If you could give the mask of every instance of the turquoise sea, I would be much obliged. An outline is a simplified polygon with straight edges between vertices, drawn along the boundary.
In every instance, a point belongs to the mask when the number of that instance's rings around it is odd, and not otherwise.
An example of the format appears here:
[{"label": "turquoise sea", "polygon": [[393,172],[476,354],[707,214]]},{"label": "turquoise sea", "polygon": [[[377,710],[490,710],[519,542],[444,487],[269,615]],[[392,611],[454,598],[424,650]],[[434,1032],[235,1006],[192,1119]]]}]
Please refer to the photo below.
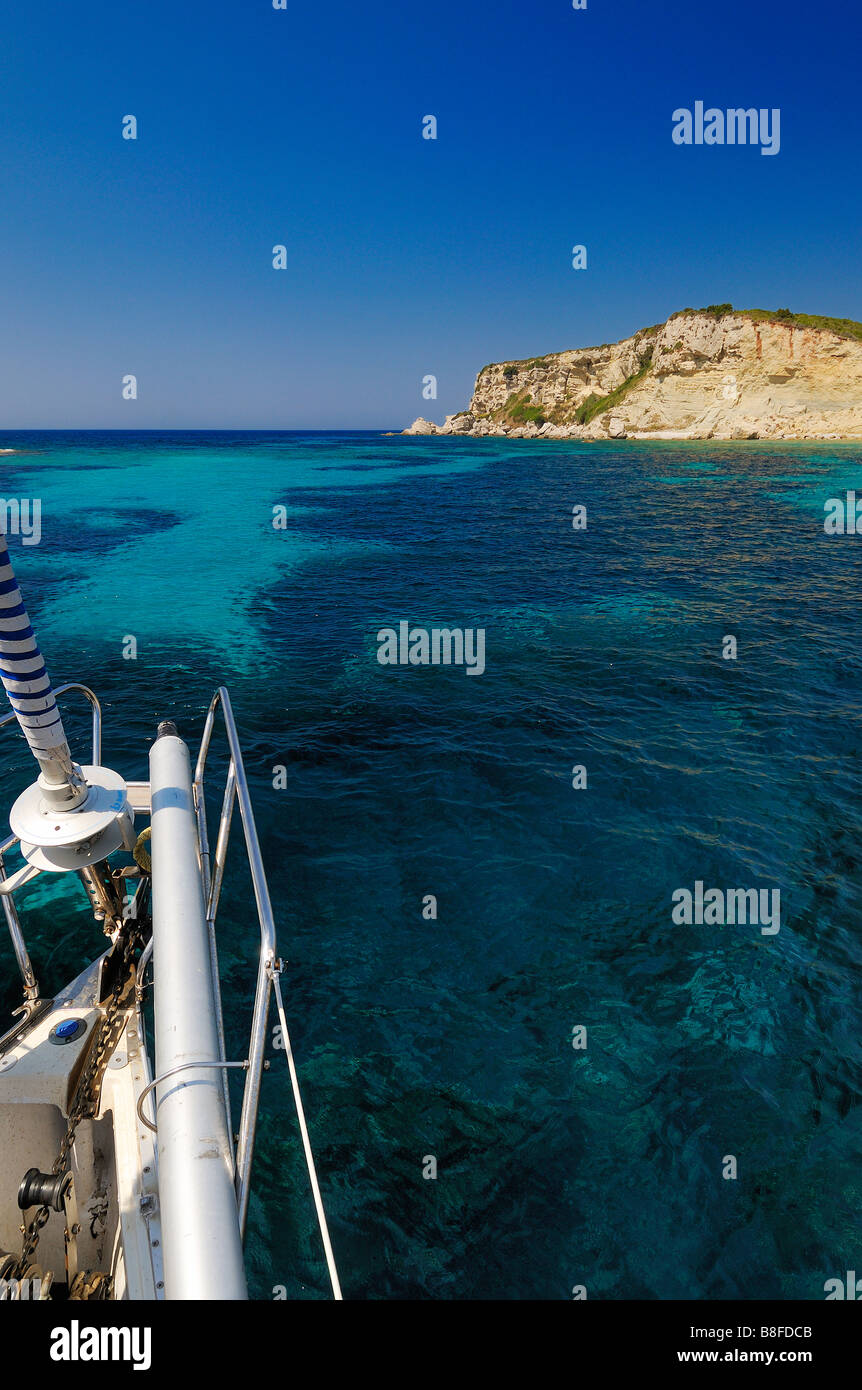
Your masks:
[{"label": "turquoise sea", "polygon": [[[286,968],[286,1002],[345,1298],[566,1299],[582,1284],[591,1299],[823,1299],[825,1280],[862,1267],[862,821],[859,770],[862,723],[862,537],[824,535],[823,502],[861,484],[860,449],[841,445],[602,444],[387,437],[374,434],[15,434],[0,435],[3,497],[41,499],[41,544],[8,538],[14,565],[53,679],[89,682],[105,703],[104,762],[142,779],[157,721],[170,716],[195,747],[214,686],[228,685],[241,732]],[[282,1054],[265,1080],[248,1247],[253,1296],[326,1297],[327,1285]],[[40,879],[21,899],[38,977],[50,994],[102,948],[79,886]],[[219,925],[230,1056],[245,1056],[256,961],[256,924],[237,834]],[[399,624],[486,629],[486,671],[378,664],[378,629]],[[781,932],[765,937],[756,926],[674,925],[671,894],[696,885],[780,889]],[[31,776],[24,743],[6,728],[0,760],[4,811]],[[0,941],[3,1025],[20,998],[10,946]],[[88,760],[86,714],[67,699],[67,726],[78,760]],[[572,530],[574,505],[587,505],[587,531]],[[587,789],[573,789],[572,766],[587,767]],[[737,637],[737,659],[721,658],[726,635]],[[427,894],[437,897],[437,920],[422,917]]]}]

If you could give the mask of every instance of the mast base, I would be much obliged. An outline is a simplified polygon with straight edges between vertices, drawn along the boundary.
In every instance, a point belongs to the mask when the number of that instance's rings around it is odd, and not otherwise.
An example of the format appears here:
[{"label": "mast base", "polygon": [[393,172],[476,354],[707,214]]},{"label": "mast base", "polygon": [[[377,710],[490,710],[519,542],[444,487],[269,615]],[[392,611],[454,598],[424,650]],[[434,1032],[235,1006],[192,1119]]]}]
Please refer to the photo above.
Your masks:
[{"label": "mast base", "polygon": [[134,848],[134,813],[129,803],[125,780],[110,769],[99,766],[86,766],[81,769],[88,788],[87,797],[77,809],[62,811],[48,803],[38,781],[26,789],[15,802],[10,813],[10,828],[19,839],[22,854],[27,862],[46,872],[70,872],[100,861],[122,847],[130,851]]}]

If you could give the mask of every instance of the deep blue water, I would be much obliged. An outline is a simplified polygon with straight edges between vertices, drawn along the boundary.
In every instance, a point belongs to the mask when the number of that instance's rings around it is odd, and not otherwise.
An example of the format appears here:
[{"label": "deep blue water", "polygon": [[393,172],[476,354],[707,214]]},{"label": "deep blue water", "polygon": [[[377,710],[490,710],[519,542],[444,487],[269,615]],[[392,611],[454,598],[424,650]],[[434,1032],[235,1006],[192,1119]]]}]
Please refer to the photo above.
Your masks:
[{"label": "deep blue water", "polygon": [[[0,436],[0,445],[35,450],[1,460],[5,496],[42,499],[42,544],[9,546],[53,679],[88,681],[105,700],[104,762],[140,778],[158,719],[171,716],[195,746],[213,687],[226,682],[234,700],[276,909],[292,1033],[346,1298],[565,1299],[582,1283],[591,1298],[823,1298],[824,1281],[861,1267],[862,1145],[859,737],[862,726],[862,537],[823,535],[823,501],[861,483],[859,449],[834,445],[592,445],[340,435],[17,435]],[[265,1083],[248,1250],[255,1296],[324,1297],[326,1283],[282,1054]],[[80,969],[102,944],[75,887],[41,880],[28,891],[30,946],[46,993]],[[244,1056],[256,958],[254,918],[238,853],[219,927],[231,1053]],[[381,667],[375,634],[403,619],[422,626],[484,627],[488,669]],[[671,894],[699,880],[709,886],[781,889],[781,930],[673,924]],[[3,807],[31,776],[22,744],[4,730]],[[0,944],[4,1016],[19,1000],[10,948]],[[66,725],[84,762],[86,719],[70,714]],[[572,531],[573,504],[588,506],[587,532]],[[588,767],[588,789],[572,789],[572,765]],[[424,895],[438,897],[437,921],[422,919]],[[738,638],[736,661],[720,656],[726,634]],[[424,1156],[437,1157],[438,1179],[423,1179]],[[738,1160],[736,1181],[721,1177],[726,1154]],[[272,528],[276,505],[287,507],[287,530]],[[138,639],[137,661],[122,659],[128,635]],[[577,1025],[587,1027],[586,1051],[571,1047]],[[275,766],[287,767],[287,789],[273,788]]]}]

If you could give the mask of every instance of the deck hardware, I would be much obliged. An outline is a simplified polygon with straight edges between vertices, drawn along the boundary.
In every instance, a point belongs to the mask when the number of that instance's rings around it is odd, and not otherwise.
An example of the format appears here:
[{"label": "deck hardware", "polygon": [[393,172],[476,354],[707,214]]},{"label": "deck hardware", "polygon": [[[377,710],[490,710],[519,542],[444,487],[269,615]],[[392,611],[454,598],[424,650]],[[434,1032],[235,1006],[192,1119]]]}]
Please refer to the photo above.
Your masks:
[{"label": "deck hardware", "polygon": [[20,1183],[17,1196],[18,1206],[22,1211],[34,1206],[46,1206],[57,1213],[64,1210],[65,1189],[72,1182],[72,1175],[68,1172],[59,1174],[45,1173],[34,1167],[29,1169]]},{"label": "deck hardware", "polygon": [[136,1108],[138,1116],[142,1123],[153,1132],[157,1132],[157,1124],[153,1123],[144,1116],[142,1109],[143,1102],[147,1096],[154,1088],[165,1080],[178,1073],[185,1070],[195,1070],[203,1068],[239,1068],[248,1069],[251,1062],[247,1059],[242,1061],[203,1061],[183,1063],[169,1069],[153,1079],[141,1092],[138,1099]]},{"label": "deck hardware", "polygon": [[54,1026],[48,1037],[48,1043],[59,1046],[66,1045],[79,1039],[87,1031],[87,1022],[82,1018],[65,1019]]}]

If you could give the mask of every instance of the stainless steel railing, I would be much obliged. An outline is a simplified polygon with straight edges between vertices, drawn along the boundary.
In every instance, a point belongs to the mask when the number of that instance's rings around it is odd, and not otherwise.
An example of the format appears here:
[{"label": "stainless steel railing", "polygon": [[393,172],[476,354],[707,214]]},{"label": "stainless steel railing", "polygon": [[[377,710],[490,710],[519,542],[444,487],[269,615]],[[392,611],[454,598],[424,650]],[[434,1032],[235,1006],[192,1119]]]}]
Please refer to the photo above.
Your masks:
[{"label": "stainless steel railing", "polygon": [[[198,820],[198,834],[219,1020],[220,1063],[225,1067],[244,1067],[246,1076],[235,1164],[235,1177],[240,1233],[244,1236],[250,1189],[250,1177],[262,1077],[271,989],[275,990],[283,1043],[316,1213],[334,1298],[341,1301],[342,1294],[317,1175],[289,1034],[280,984],[283,962],[277,957],[275,925],[240,746],[227,688],[220,687],[213,697],[207,714],[193,783]],[[223,877],[234,804],[238,800],[259,920],[261,941],[254,1007],[247,1059],[239,1063],[226,1061],[225,1057],[215,935],[215,921]],[[230,754],[214,861],[211,865],[204,799],[204,775],[217,709],[221,708]],[[225,1088],[228,1118],[231,1110],[227,1096],[227,1069],[222,1072]]]},{"label": "stainless steel railing", "polygon": [[[245,1082],[235,1161],[235,1178],[240,1229],[244,1235],[247,1218],[251,1172],[262,1077],[273,972],[277,968],[276,937],[273,914],[236,726],[227,689],[219,686],[208,709],[194,776],[194,786],[204,891],[217,1005],[221,1061],[225,1062],[224,1035],[218,975],[215,923],[223,878],[234,805],[238,800],[260,927],[260,950]],[[211,864],[204,795],[204,776],[217,710],[222,712],[230,756],[215,851],[215,860]],[[227,1073],[223,1072],[227,1100]]]}]

